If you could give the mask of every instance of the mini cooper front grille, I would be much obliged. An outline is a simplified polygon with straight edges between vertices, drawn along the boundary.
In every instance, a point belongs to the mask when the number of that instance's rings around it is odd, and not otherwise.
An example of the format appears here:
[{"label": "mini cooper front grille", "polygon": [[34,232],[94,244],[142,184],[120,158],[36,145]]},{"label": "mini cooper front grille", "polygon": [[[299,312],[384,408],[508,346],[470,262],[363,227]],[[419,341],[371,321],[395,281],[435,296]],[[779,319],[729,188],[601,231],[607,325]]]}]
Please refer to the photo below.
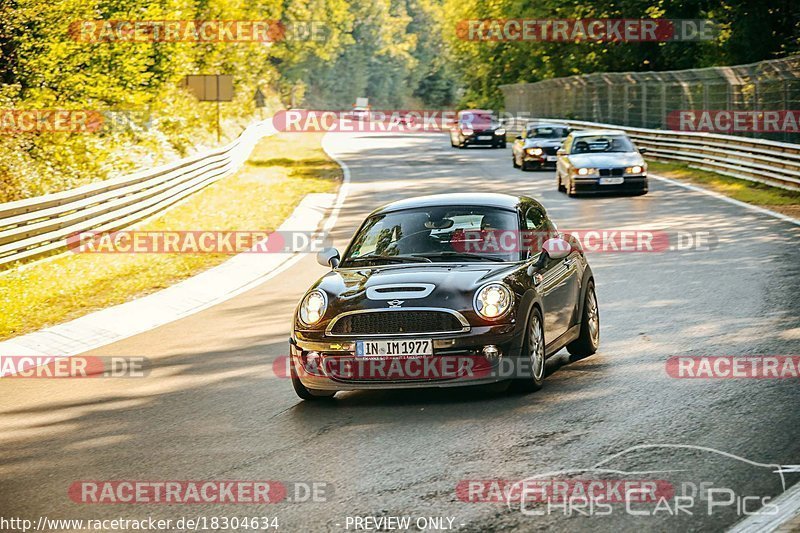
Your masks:
[{"label": "mini cooper front grille", "polygon": [[424,310],[402,310],[397,311],[360,312],[343,316],[336,320],[331,329],[331,333],[335,335],[391,335],[421,333],[439,333],[464,331],[465,327],[454,314],[442,311]]},{"label": "mini cooper front grille", "polygon": [[556,147],[545,147],[544,149],[543,147],[544,154],[549,155],[556,155],[557,153],[558,148]]}]

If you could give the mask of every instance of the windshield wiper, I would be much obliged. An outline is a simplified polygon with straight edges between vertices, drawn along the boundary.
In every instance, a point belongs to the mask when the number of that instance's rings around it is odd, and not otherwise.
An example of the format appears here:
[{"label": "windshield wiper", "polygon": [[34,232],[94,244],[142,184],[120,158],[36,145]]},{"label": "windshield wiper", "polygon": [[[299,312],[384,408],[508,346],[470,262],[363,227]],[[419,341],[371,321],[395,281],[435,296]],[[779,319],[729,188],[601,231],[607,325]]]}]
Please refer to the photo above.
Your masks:
[{"label": "windshield wiper", "polygon": [[486,260],[496,262],[504,262],[507,260],[499,257],[489,255],[459,252],[447,251],[440,252],[421,254],[410,254],[415,257],[430,258],[435,258],[440,257],[449,259]]},{"label": "windshield wiper", "polygon": [[412,255],[392,256],[367,256],[362,256],[348,259],[346,263],[357,263],[371,261],[384,261],[394,263],[415,263],[420,262],[419,259],[423,259],[427,262],[433,262],[428,257]]}]

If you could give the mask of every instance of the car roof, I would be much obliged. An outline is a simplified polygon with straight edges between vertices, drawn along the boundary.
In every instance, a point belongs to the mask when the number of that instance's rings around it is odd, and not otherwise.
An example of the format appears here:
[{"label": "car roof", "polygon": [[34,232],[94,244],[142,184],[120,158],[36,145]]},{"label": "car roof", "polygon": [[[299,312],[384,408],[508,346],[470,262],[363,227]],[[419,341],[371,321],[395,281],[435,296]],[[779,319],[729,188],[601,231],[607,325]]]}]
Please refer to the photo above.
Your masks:
[{"label": "car roof", "polygon": [[541,127],[562,128],[567,129],[571,127],[564,123],[548,122],[535,123],[531,122],[531,123],[526,124],[525,128],[528,129]]},{"label": "car roof", "polygon": [[474,114],[492,114],[493,112],[492,110],[482,109],[465,109],[458,112],[459,117],[463,114],[469,113]]},{"label": "car roof", "polygon": [[519,196],[496,193],[446,193],[408,198],[389,203],[375,210],[370,216],[378,214],[422,207],[457,206],[485,206],[509,209],[516,209],[521,202],[532,202],[544,210],[540,203],[533,199],[525,196]]},{"label": "car roof", "polygon": [[585,136],[610,135],[627,135],[626,131],[618,130],[605,129],[603,130],[586,130],[576,131],[572,132],[573,138]]}]

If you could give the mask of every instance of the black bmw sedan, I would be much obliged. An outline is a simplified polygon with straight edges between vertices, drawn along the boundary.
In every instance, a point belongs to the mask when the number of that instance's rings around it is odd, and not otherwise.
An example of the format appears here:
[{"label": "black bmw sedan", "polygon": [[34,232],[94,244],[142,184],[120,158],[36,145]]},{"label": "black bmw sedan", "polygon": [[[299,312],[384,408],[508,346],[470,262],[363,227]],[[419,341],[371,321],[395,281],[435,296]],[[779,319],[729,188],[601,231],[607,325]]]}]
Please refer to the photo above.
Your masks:
[{"label": "black bmw sedan", "polygon": [[307,291],[296,309],[290,343],[292,383],[297,394],[305,400],[331,398],[339,390],[454,386],[506,382],[526,390],[536,390],[543,384],[545,359],[565,347],[575,356],[586,356],[596,352],[599,342],[599,315],[592,271],[578,242],[569,235],[560,234],[541,204],[529,197],[496,194],[443,194],[396,201],[369,214],[342,255],[334,248],[321,251],[317,261],[332,269]]},{"label": "black bmw sedan", "polygon": [[450,130],[450,141],[452,147],[465,148],[469,146],[485,146],[493,148],[506,148],[506,131],[504,127],[494,116],[491,110],[471,109],[473,110],[463,110],[458,113],[457,121]]},{"label": "black bmw sedan", "polygon": [[523,135],[517,136],[512,146],[512,163],[514,168],[518,168],[524,171],[549,168],[555,168],[557,159],[556,155],[564,140],[571,131],[568,125],[557,123],[528,124]]}]

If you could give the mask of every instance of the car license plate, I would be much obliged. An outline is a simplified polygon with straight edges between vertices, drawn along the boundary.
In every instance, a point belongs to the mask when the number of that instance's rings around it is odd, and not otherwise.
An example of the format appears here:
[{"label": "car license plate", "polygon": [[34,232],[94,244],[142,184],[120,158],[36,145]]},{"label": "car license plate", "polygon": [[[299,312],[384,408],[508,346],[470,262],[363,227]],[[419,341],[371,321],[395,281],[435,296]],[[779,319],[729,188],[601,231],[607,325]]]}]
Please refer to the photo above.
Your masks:
[{"label": "car license plate", "polygon": [[550,155],[546,156],[546,161],[551,162],[555,162],[557,159],[557,157],[555,156]]},{"label": "car license plate", "polygon": [[477,139],[480,140],[491,140],[492,138],[492,136],[478,136]]},{"label": "car license plate", "polygon": [[600,178],[599,180],[599,184],[602,185],[616,185],[624,183],[624,178],[622,177],[606,177],[604,178]]},{"label": "car license plate", "polygon": [[420,356],[433,355],[432,342],[430,339],[405,339],[403,340],[382,340],[356,341],[356,357],[389,357]]}]

